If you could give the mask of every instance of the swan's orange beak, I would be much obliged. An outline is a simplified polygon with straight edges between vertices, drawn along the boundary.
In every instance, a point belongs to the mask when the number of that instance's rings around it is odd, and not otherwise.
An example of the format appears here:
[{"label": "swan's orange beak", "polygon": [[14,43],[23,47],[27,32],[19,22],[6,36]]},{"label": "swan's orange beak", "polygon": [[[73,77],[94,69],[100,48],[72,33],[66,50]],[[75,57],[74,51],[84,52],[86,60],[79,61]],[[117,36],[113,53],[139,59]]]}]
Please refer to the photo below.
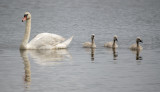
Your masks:
[{"label": "swan's orange beak", "polygon": [[27,21],[27,17],[25,16],[22,20],[23,23],[26,19]]}]

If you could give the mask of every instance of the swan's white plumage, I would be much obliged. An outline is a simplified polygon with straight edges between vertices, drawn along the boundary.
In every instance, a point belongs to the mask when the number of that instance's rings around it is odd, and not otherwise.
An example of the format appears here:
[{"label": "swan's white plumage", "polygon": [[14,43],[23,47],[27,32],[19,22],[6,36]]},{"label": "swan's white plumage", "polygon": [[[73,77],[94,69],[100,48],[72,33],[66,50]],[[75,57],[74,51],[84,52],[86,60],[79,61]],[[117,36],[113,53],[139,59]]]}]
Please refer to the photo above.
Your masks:
[{"label": "swan's white plumage", "polygon": [[27,11],[24,15],[24,17],[22,21],[22,22],[26,20],[26,26],[24,38],[21,44],[20,49],[56,49],[63,48],[67,48],[67,47],[70,43],[72,40],[73,36],[67,40],[65,42],[65,38],[62,37],[62,36],[54,34],[48,33],[41,33],[39,34],[28,43],[29,37],[30,37],[31,23],[31,14],[28,12]]},{"label": "swan's white plumage", "polygon": [[67,48],[68,44],[69,45],[73,38],[73,36],[71,37],[67,40],[52,47],[54,48],[51,49],[62,49]]},{"label": "swan's white plumage", "polygon": [[52,49],[52,47],[64,41],[66,39],[58,35],[49,33],[41,33],[39,34],[28,43],[27,46],[28,49],[37,49],[35,48],[40,49],[46,49],[44,48],[48,49],[46,48],[51,49]]}]

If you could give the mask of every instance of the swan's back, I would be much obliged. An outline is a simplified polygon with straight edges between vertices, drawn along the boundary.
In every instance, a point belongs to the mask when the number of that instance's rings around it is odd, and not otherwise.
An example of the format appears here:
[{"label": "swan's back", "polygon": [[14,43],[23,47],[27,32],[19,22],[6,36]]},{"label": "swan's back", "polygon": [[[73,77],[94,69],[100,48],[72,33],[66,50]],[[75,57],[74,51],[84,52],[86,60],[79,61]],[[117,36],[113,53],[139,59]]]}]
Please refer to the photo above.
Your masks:
[{"label": "swan's back", "polygon": [[66,39],[58,35],[49,33],[41,33],[39,34],[28,43],[27,45],[29,49],[39,49],[43,48],[48,49],[46,48],[50,49],[54,46],[64,41]]}]

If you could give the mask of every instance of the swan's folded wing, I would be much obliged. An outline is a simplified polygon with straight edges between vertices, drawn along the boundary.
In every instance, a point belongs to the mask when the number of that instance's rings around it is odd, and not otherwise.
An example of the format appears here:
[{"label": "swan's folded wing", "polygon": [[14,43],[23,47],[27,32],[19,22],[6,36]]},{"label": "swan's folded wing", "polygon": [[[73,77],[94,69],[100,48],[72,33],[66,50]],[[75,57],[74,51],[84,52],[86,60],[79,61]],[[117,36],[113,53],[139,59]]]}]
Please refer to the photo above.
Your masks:
[{"label": "swan's folded wing", "polygon": [[65,41],[61,43],[58,44],[51,49],[62,49],[67,48],[71,41],[72,41],[73,37],[74,36],[71,37]]},{"label": "swan's folded wing", "polygon": [[60,36],[55,34],[45,33],[41,33],[39,34],[29,42],[28,46],[31,47],[33,47],[34,50],[34,46],[36,48],[41,48],[43,46],[54,46],[64,41],[65,39],[64,38]]}]

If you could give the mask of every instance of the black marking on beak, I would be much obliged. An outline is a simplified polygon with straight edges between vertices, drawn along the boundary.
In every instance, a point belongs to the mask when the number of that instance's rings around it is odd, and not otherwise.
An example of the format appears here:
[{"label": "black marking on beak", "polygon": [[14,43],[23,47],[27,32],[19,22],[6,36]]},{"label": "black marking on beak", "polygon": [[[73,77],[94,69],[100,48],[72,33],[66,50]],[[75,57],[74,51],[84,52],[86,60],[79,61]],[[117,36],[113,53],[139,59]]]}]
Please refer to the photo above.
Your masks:
[{"label": "black marking on beak", "polygon": [[24,14],[24,19],[23,17],[22,21],[23,23],[26,19],[27,21],[27,18],[28,14]]}]

